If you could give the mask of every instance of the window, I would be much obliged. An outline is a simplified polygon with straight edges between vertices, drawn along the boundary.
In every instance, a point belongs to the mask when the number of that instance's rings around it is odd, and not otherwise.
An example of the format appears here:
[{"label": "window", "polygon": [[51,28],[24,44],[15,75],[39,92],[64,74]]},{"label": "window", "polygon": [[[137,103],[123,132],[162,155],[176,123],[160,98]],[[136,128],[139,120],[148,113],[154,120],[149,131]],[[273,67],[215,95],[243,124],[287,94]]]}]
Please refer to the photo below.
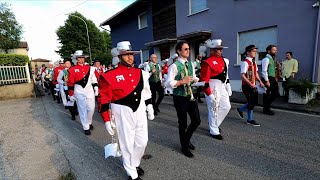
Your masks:
[{"label": "window", "polygon": [[148,60],[149,60],[149,50],[147,49],[143,50],[142,49],[141,58],[141,63],[143,63]]},{"label": "window", "polygon": [[138,16],[138,25],[139,29],[142,29],[148,26],[147,21],[147,13],[146,12],[139,15]]},{"label": "window", "polygon": [[165,59],[170,58],[170,46],[161,46],[163,47],[159,47],[160,53],[160,60],[164,60]]},{"label": "window", "polygon": [[190,15],[193,14],[200,12],[207,9],[207,0],[189,0],[189,13]]},{"label": "window", "polygon": [[246,46],[253,44],[254,45],[258,48],[257,53],[256,60],[257,64],[261,64],[261,60],[265,57],[266,53],[266,47],[271,44],[277,45],[277,27],[268,27],[270,28],[266,28],[248,31],[238,33],[238,57],[237,64],[241,64],[242,54],[244,51]]}]

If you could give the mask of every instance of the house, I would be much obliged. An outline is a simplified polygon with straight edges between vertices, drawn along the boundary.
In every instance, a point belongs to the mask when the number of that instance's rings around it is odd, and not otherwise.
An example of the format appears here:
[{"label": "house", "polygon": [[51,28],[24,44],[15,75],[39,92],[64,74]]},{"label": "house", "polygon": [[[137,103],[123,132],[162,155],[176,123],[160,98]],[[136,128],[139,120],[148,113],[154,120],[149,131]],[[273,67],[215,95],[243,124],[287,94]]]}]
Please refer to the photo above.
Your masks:
[{"label": "house", "polygon": [[[9,50],[9,52],[7,53],[12,54],[27,55],[28,57],[29,46],[28,48],[28,43],[25,41],[21,41],[19,44],[18,48]],[[4,50],[0,50],[0,53],[4,53]]]},{"label": "house", "polygon": [[[295,58],[299,60],[299,71],[296,78],[306,78],[314,82],[319,83],[320,79],[319,63],[320,59],[320,38],[319,34],[320,24],[320,16],[319,5],[316,0],[303,1],[299,0],[285,1],[271,0],[267,1],[257,0],[226,0],[222,1],[212,0],[165,0],[160,2],[155,0],[150,1],[142,0],[138,0],[100,25],[111,25],[111,36],[114,44],[121,40],[129,40],[134,48],[139,49],[143,51],[143,57],[149,52],[153,52],[157,54],[159,59],[163,59],[174,53],[174,47],[177,40],[187,40],[190,44],[190,60],[195,59],[198,52],[199,45],[209,38],[214,39],[222,39],[224,45],[230,47],[224,50],[224,56],[230,60],[229,73],[233,91],[241,91],[241,86],[240,71],[241,55],[247,45],[254,44],[258,47],[258,56],[256,59],[259,65],[266,52],[266,47],[270,44],[275,44],[278,48],[277,60],[280,62],[285,59],[285,52],[292,51]],[[146,22],[147,26],[143,29],[140,29],[141,22]],[[262,66],[258,66],[260,71]]]},{"label": "house", "polygon": [[38,70],[42,65],[43,64],[47,65],[45,66],[48,67],[50,60],[38,58],[36,59],[31,60],[31,65],[32,73],[35,74],[39,71]]},{"label": "house", "polygon": [[116,47],[117,43],[121,41],[130,41],[133,49],[136,50],[141,50],[142,53],[135,55],[135,60],[137,65],[138,65],[145,60],[149,58],[149,54],[153,53],[152,49],[148,49],[148,47],[144,44],[153,40],[152,27],[151,3],[147,0],[138,0],[133,3],[124,9],[108,19],[99,25],[102,26],[109,25],[112,32],[111,34],[112,40],[112,46]]}]

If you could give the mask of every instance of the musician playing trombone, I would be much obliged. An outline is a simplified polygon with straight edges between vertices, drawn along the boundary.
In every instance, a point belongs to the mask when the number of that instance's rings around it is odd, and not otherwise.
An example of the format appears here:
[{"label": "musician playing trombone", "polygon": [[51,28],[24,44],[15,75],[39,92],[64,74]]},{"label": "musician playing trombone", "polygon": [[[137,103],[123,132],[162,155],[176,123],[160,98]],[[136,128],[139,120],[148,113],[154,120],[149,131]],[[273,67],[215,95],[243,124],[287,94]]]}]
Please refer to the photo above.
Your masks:
[{"label": "musician playing trombone", "polygon": [[[193,134],[201,122],[199,112],[198,105],[193,96],[191,86],[190,84],[193,82],[198,82],[198,78],[196,77],[194,68],[192,62],[187,60],[189,56],[190,51],[188,43],[185,41],[179,41],[176,46],[176,51],[179,55],[178,60],[171,64],[168,71],[168,77],[166,83],[165,82],[166,87],[173,89],[173,99],[175,108],[176,108],[178,119],[181,148],[182,153],[186,156],[190,158],[194,156],[190,150],[195,150],[195,147],[191,144],[190,140]],[[187,112],[190,115],[191,123],[188,127],[187,120]]]},{"label": "musician playing trombone", "polygon": [[222,39],[216,39],[210,40],[205,41],[205,46],[210,48],[210,56],[206,60],[202,61],[201,66],[201,81],[205,82],[204,90],[208,108],[208,118],[210,134],[214,139],[223,140],[219,127],[229,112],[231,107],[229,97],[232,93],[231,88],[229,81],[228,74],[228,70],[229,60],[222,56],[222,52],[224,48],[228,48],[222,45]]}]

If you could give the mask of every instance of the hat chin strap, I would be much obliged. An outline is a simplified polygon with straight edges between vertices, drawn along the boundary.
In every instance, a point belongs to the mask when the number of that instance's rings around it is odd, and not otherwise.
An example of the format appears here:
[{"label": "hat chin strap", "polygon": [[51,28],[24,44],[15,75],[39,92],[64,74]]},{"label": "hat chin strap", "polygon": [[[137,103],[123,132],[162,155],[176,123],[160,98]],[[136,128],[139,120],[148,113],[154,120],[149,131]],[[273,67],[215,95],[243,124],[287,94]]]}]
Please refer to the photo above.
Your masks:
[{"label": "hat chin strap", "polygon": [[128,67],[134,67],[134,64],[131,64],[131,65],[122,60],[121,59],[120,63],[125,66]]}]

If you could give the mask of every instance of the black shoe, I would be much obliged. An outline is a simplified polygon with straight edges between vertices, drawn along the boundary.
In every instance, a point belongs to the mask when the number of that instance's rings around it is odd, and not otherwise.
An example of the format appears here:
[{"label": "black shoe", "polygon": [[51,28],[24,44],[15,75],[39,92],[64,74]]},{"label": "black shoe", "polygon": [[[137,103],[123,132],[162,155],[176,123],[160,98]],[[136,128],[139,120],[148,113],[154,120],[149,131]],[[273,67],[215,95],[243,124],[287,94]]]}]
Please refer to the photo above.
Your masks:
[{"label": "black shoe", "polygon": [[154,115],[158,115],[157,111],[155,109],[154,111]]},{"label": "black shoe", "polygon": [[75,120],[77,118],[73,115],[71,119],[71,120]]},{"label": "black shoe", "polygon": [[75,115],[78,116],[79,114],[77,110],[76,109]]},{"label": "black shoe", "polygon": [[158,109],[157,107],[155,111],[158,113],[160,113],[159,107]]},{"label": "black shoe", "polygon": [[89,130],[84,130],[84,134],[87,135],[91,135],[91,131]]},{"label": "black shoe", "polygon": [[204,103],[199,97],[198,102],[199,103]]},{"label": "black shoe", "polygon": [[219,129],[219,133],[222,133],[222,131],[220,127]]},{"label": "black shoe", "polygon": [[143,176],[144,175],[144,171],[141,167],[137,166],[139,167],[136,167],[138,175],[139,176]]},{"label": "black shoe", "polygon": [[247,121],[247,124],[254,126],[259,126],[261,125],[256,122],[257,121],[252,120],[251,121]]},{"label": "black shoe", "polygon": [[193,158],[194,156],[190,151],[189,149],[184,150],[182,149],[181,148],[181,152],[186,156],[190,158]]},{"label": "black shoe", "polygon": [[195,149],[194,145],[190,142],[189,141],[188,148],[188,149],[192,150],[196,150]]},{"label": "black shoe", "polygon": [[263,110],[263,113],[267,115],[271,115],[271,116],[275,114],[272,110],[268,109],[270,110]]},{"label": "black shoe", "polygon": [[90,130],[93,130],[94,128],[92,124],[90,124]]},{"label": "black shoe", "polygon": [[69,106],[64,106],[65,109],[69,109]]},{"label": "black shoe", "polygon": [[219,140],[223,140],[223,138],[220,134],[218,135],[212,135],[211,133],[211,136],[215,139]]},{"label": "black shoe", "polygon": [[238,115],[242,120],[243,118],[243,111],[242,113],[238,107],[236,110],[238,114]]},{"label": "black shoe", "polygon": [[142,180],[139,176],[135,179],[132,179],[130,175],[128,179],[131,180]]}]

